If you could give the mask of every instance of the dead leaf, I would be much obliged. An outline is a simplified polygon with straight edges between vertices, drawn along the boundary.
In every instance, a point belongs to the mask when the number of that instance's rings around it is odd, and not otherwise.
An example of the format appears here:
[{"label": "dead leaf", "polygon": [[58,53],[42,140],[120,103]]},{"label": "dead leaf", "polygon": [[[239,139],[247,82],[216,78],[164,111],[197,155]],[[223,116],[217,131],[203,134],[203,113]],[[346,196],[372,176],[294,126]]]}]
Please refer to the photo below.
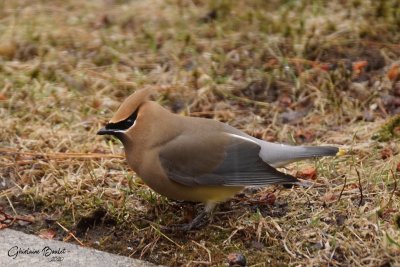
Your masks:
[{"label": "dead leaf", "polygon": [[314,137],[314,133],[312,131],[308,130],[301,129],[297,129],[294,136],[297,142],[301,143],[308,142],[308,143],[312,141]]},{"label": "dead leaf", "polygon": [[274,193],[270,192],[269,192],[265,194],[264,194],[259,198],[259,202],[265,203],[272,206],[273,205],[275,204],[276,199],[276,195]]},{"label": "dead leaf", "polygon": [[326,203],[329,203],[335,201],[337,199],[337,195],[334,193],[330,191],[328,192],[327,192],[319,199],[322,201]]},{"label": "dead leaf", "polygon": [[359,73],[368,65],[368,61],[355,61],[357,62],[353,62],[352,67],[354,72]]},{"label": "dead leaf", "polygon": [[278,66],[278,60],[274,59],[269,59],[265,65],[266,66],[264,67],[268,69],[276,67],[277,64]]},{"label": "dead leaf", "polygon": [[399,76],[400,72],[400,68],[398,64],[393,64],[389,70],[387,74],[388,78],[392,81],[398,80],[397,79]]},{"label": "dead leaf", "polygon": [[4,101],[8,99],[3,93],[0,93],[0,101]]},{"label": "dead leaf", "polygon": [[317,172],[315,168],[313,167],[308,167],[306,168],[301,170],[297,172],[296,177],[308,180],[315,180],[317,176]]},{"label": "dead leaf", "polygon": [[356,183],[349,183],[351,184],[347,184],[345,188],[349,190],[355,189],[359,188],[359,185]]},{"label": "dead leaf", "polygon": [[392,155],[393,157],[393,152],[392,148],[388,147],[387,147],[383,149],[382,149],[380,153],[381,153],[381,158],[384,160],[391,157]]},{"label": "dead leaf", "polygon": [[94,98],[91,105],[94,109],[98,109],[102,104],[102,101],[100,99],[95,98],[95,100]]},{"label": "dead leaf", "polygon": [[38,236],[43,239],[47,239],[51,240],[54,239],[54,238],[57,234],[54,230],[50,229],[44,229],[40,230],[40,231]]},{"label": "dead leaf", "polygon": [[8,59],[12,59],[15,55],[17,51],[17,46],[15,42],[3,42],[5,43],[0,43],[0,57],[2,57]]},{"label": "dead leaf", "polygon": [[389,219],[393,213],[397,212],[399,210],[392,208],[384,208],[378,211],[378,216],[382,219]]},{"label": "dead leaf", "polygon": [[292,98],[291,100],[290,96],[286,95],[283,95],[279,97],[278,101],[280,106],[287,107],[289,107],[292,103]]},{"label": "dead leaf", "polygon": [[112,25],[112,20],[108,14],[103,14],[99,16],[94,23],[94,27],[98,29],[100,28],[104,28],[108,27]]},{"label": "dead leaf", "polygon": [[322,63],[318,65],[319,68],[324,71],[329,71],[331,69],[331,65],[327,63]]}]

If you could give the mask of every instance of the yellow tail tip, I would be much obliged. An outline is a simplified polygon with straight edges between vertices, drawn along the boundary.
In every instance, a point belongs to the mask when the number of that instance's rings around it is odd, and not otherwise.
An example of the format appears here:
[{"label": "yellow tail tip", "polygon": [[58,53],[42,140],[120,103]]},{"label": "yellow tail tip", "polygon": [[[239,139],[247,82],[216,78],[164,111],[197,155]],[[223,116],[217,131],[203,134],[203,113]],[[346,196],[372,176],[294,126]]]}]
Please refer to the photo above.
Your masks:
[{"label": "yellow tail tip", "polygon": [[346,155],[346,150],[342,148],[339,148],[339,150],[336,154],[336,156],[341,156]]}]

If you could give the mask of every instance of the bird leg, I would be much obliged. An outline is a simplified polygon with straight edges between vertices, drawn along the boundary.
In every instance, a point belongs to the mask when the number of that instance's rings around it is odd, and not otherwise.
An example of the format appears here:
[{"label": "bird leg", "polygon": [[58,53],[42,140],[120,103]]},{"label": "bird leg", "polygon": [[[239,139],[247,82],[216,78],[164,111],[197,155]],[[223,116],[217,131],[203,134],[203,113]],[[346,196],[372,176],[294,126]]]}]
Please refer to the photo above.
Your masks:
[{"label": "bird leg", "polygon": [[162,229],[163,230],[170,232],[174,232],[181,231],[185,232],[189,231],[193,229],[197,229],[207,224],[207,220],[202,220],[209,215],[215,207],[216,203],[214,203],[208,202],[210,203],[206,203],[204,208],[190,223],[186,224],[177,224],[169,226],[163,226]]}]

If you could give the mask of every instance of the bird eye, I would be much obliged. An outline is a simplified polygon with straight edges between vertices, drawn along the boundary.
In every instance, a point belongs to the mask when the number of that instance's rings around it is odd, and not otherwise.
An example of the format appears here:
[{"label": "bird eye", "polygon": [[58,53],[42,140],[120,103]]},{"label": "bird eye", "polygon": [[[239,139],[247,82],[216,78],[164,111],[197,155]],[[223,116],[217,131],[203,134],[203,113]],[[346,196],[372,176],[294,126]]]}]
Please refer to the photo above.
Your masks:
[{"label": "bird eye", "polygon": [[115,123],[109,123],[106,125],[106,129],[125,130],[129,128],[133,125],[137,118],[138,113],[138,109],[129,116],[129,117],[122,121]]}]

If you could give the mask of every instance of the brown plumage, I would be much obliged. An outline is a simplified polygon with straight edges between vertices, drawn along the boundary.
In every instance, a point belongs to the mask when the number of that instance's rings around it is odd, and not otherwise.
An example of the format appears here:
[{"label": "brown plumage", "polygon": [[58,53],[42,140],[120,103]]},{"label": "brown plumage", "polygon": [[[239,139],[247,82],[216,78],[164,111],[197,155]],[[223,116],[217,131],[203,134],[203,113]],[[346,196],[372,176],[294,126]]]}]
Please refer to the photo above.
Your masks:
[{"label": "brown plumage", "polygon": [[[329,155],[335,155],[339,150],[334,147],[299,147],[270,143],[252,137],[224,123],[209,119],[186,117],[174,114],[165,109],[155,102],[148,100],[152,90],[144,89],[136,92],[127,98],[122,104],[105,128],[101,129],[97,134],[112,134],[121,140],[124,146],[128,164],[143,180],[153,190],[171,199],[192,201],[205,203],[207,211],[211,210],[215,203],[226,200],[247,186],[259,186],[271,184],[293,184],[299,181],[292,176],[277,171],[274,167],[301,159]],[[194,226],[190,225],[188,229]]]}]

